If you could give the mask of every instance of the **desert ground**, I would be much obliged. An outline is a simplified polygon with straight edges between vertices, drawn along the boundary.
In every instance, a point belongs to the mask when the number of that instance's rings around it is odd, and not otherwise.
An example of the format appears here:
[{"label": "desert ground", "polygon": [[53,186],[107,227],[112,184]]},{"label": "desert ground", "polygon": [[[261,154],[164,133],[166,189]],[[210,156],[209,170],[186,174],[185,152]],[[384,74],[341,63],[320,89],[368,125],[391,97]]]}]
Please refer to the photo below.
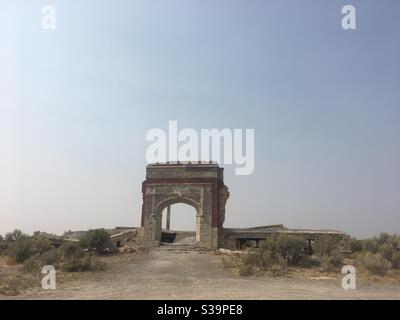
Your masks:
[{"label": "desert ground", "polygon": [[[43,290],[40,286],[40,274],[33,280],[23,273],[16,280],[24,283],[27,287],[16,295],[9,294],[5,295],[0,293],[0,299],[400,299],[400,278],[398,274],[383,277],[363,275],[357,275],[357,290],[342,290],[341,285],[342,274],[331,274],[321,273],[316,269],[293,269],[285,276],[275,277],[267,275],[246,277],[242,277],[229,270],[223,268],[222,255],[207,251],[200,251],[183,247],[166,246],[140,253],[116,255],[102,258],[108,265],[105,271],[77,273],[57,273],[57,290]],[[2,257],[0,267],[0,282],[16,272],[17,266],[9,265]]]}]

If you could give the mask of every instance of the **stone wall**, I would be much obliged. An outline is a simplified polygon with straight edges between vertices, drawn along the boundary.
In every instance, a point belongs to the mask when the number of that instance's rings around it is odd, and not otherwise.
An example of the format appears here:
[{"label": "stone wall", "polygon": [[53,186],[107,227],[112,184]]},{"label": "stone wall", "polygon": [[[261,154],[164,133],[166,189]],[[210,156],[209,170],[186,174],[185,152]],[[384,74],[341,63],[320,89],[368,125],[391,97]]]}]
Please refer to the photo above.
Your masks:
[{"label": "stone wall", "polygon": [[166,207],[175,203],[185,203],[194,207],[197,213],[196,218],[196,245],[200,247],[212,248],[216,248],[220,247],[220,238],[219,234],[225,218],[225,205],[229,195],[228,189],[223,182],[223,169],[215,164],[203,164],[178,163],[174,164],[162,164],[148,165],[146,169],[146,179],[143,183],[142,188],[143,199],[142,216],[140,239],[143,245],[150,246],[156,246],[160,244],[161,236],[161,232],[162,212]]},{"label": "stone wall", "polygon": [[310,243],[316,239],[325,238],[333,239],[340,245],[343,252],[349,252],[349,238],[344,232],[328,230],[314,230],[286,229],[283,225],[263,226],[254,228],[238,229],[224,229],[223,224],[225,220],[225,207],[229,196],[229,192],[223,181],[223,169],[214,163],[177,163],[151,164],[146,167],[146,179],[142,185],[142,194],[143,198],[141,228],[138,233],[138,241],[145,246],[159,246],[161,241],[162,227],[162,213],[165,208],[175,203],[185,203],[192,206],[196,209],[196,245],[200,247],[215,248],[239,249],[241,245],[247,241],[255,245],[270,236],[276,234],[284,234],[301,236]]}]

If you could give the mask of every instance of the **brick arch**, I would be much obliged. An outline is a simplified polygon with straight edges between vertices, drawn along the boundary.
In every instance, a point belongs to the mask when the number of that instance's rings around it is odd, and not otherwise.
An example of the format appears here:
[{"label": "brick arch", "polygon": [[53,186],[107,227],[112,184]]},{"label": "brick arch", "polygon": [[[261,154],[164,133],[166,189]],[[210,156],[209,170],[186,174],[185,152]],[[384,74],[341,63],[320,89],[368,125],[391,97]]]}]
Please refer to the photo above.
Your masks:
[{"label": "brick arch", "polygon": [[194,200],[189,198],[177,197],[171,197],[171,198],[164,200],[156,205],[156,210],[155,214],[157,215],[161,215],[165,208],[171,205],[181,203],[186,204],[192,207],[196,210],[197,214],[199,214],[200,207],[200,203],[199,203]]},{"label": "brick arch", "polygon": [[225,215],[225,205],[229,195],[228,189],[223,182],[223,169],[215,164],[185,164],[180,163],[176,164],[162,164],[148,165],[146,169],[146,179],[143,183],[142,188],[143,199],[142,212],[142,220],[140,234],[140,238],[144,246],[160,246],[161,234],[162,210],[169,205],[176,203],[185,203],[194,207],[197,211],[196,222],[196,245],[201,247],[218,248]]}]

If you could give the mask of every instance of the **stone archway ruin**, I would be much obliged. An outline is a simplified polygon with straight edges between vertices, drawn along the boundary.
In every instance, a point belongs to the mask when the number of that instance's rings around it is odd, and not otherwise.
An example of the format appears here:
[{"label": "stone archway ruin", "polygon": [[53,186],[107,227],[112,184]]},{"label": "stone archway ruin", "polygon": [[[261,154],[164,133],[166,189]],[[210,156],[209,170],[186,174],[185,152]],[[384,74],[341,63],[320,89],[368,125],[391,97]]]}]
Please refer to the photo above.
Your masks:
[{"label": "stone archway ruin", "polygon": [[224,185],[223,176],[223,169],[215,163],[207,162],[184,163],[179,162],[163,164],[151,164],[146,167],[146,179],[142,185],[142,192],[143,200],[141,226],[139,230],[138,239],[142,246],[157,246],[161,245],[162,227],[162,213],[165,208],[176,203],[184,203],[196,208],[196,246],[213,249],[224,248],[235,250],[251,244],[257,246],[259,242],[264,240],[271,236],[280,234],[291,235],[301,237],[308,243],[311,251],[311,242],[317,239],[330,239],[336,243],[342,252],[350,252],[349,236],[339,230],[289,229],[281,225],[262,226],[251,228],[222,228],[225,220],[225,206],[229,195],[228,188]]},{"label": "stone archway ruin", "polygon": [[156,164],[151,164],[146,167],[146,179],[142,185],[143,205],[142,205],[141,238],[143,245],[148,246],[156,246],[160,245],[162,229],[162,213],[165,208],[176,203],[184,203],[194,207],[197,213],[196,218],[196,245],[200,247],[213,248],[218,248],[221,246],[223,225],[225,218],[225,208],[226,202],[229,197],[228,188],[224,185],[223,178],[223,169],[214,163],[178,163]]}]

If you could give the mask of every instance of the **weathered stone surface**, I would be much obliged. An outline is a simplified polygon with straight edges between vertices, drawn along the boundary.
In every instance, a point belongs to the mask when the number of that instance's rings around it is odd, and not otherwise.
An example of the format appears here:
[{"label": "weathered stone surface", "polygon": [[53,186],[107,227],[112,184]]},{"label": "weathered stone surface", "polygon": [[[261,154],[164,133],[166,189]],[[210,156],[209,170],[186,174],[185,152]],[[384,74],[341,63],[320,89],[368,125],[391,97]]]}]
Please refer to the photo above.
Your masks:
[{"label": "weathered stone surface", "polygon": [[200,247],[217,248],[221,246],[219,234],[225,219],[225,205],[229,195],[228,189],[223,182],[223,169],[216,164],[210,163],[175,163],[173,164],[156,164],[148,165],[146,169],[146,180],[143,182],[142,189],[143,198],[141,231],[141,241],[143,245],[152,246],[160,244],[161,236],[161,231],[162,213],[165,208],[175,203],[185,203],[194,207],[197,213],[196,220],[196,245]]},{"label": "weathered stone surface", "polygon": [[162,231],[162,213],[164,209],[175,203],[185,203],[194,207],[197,213],[196,220],[196,245],[200,247],[237,249],[248,244],[257,245],[268,237],[275,234],[284,234],[301,236],[310,244],[317,239],[330,238],[337,242],[343,252],[350,252],[349,243],[349,237],[341,231],[321,230],[287,229],[282,225],[262,226],[254,228],[238,229],[224,229],[223,224],[225,220],[225,207],[229,196],[229,192],[223,181],[223,169],[214,163],[178,163],[153,164],[146,166],[146,179],[143,183],[142,188],[143,200],[141,228],[138,233],[139,240],[143,246],[160,246]]}]

